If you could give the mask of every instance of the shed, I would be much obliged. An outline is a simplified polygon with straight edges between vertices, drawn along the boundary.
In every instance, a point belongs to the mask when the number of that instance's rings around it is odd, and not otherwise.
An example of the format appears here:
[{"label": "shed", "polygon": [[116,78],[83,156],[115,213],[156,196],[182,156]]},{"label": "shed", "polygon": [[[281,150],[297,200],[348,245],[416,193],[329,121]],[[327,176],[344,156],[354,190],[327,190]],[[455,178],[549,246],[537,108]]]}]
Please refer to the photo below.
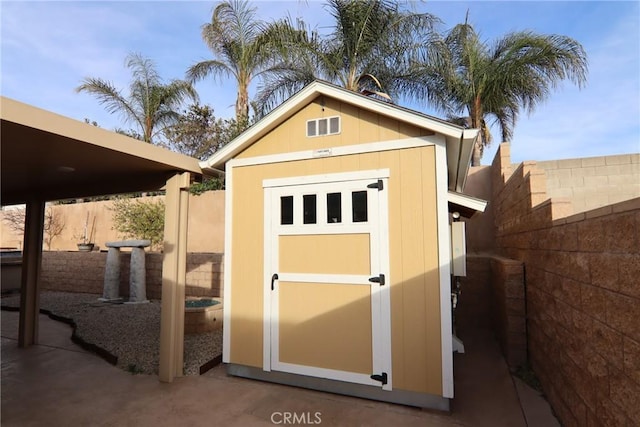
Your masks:
[{"label": "shed", "polygon": [[226,197],[223,358],[229,374],[415,406],[447,410],[453,394],[453,368],[452,351],[450,209],[466,214],[484,209],[485,202],[461,194],[478,132],[318,81],[301,90],[202,164],[203,170],[225,171]]}]

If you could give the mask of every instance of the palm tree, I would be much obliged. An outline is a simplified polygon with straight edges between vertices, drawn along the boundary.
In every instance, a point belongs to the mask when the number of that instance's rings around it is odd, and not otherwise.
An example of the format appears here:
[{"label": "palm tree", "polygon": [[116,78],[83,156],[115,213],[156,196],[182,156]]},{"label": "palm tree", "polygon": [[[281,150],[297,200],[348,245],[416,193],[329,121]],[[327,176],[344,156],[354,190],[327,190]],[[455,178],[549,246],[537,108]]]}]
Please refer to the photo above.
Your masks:
[{"label": "palm tree", "polygon": [[237,81],[237,97],[235,106],[236,121],[247,124],[250,104],[248,90],[253,79],[268,71],[274,56],[272,52],[274,34],[280,31],[277,23],[268,25],[264,22],[256,18],[256,8],[250,6],[249,2],[238,0],[229,0],[218,5],[213,12],[211,22],[202,26],[202,37],[207,46],[214,55],[214,59],[199,62],[190,67],[187,72],[187,79],[193,83],[209,76],[219,79],[231,76]]},{"label": "palm tree", "polygon": [[410,64],[418,60],[429,62],[438,56],[438,46],[430,42],[434,36],[433,29],[438,20],[434,15],[413,13],[401,10],[397,2],[385,0],[328,0],[327,8],[334,21],[332,31],[324,37],[316,31],[305,28],[304,22],[300,20],[294,25],[289,23],[288,44],[286,34],[281,34],[280,46],[285,48],[286,55],[278,65],[273,67],[270,74],[264,78],[259,91],[257,104],[266,112],[315,79],[326,80],[353,91],[369,94],[388,101],[404,95],[406,72]]},{"label": "palm tree", "polygon": [[126,67],[132,71],[132,80],[130,86],[130,93],[127,98],[110,82],[97,78],[85,78],[82,84],[76,88],[76,92],[86,92],[95,96],[106,108],[111,113],[118,113],[122,114],[126,122],[133,123],[135,127],[130,133],[134,135],[140,135],[145,142],[152,143],[154,137],[160,133],[167,127],[175,123],[180,116],[179,112],[181,105],[188,99],[198,101],[197,94],[191,84],[182,80],[173,80],[167,84],[163,84],[152,60],[135,53],[128,55],[125,61]]},{"label": "palm tree", "polygon": [[503,141],[509,141],[521,110],[531,113],[537,105],[545,101],[562,80],[568,79],[580,88],[586,83],[587,69],[587,55],[580,43],[568,37],[560,35],[541,35],[528,31],[510,33],[500,38],[491,45],[481,41],[473,26],[466,22],[451,29],[443,40],[448,53],[445,61],[438,64],[421,64],[411,71],[421,85],[411,89],[421,95],[426,90],[430,91],[428,98],[431,104],[448,115],[452,121],[467,127],[480,129],[480,137],[474,149],[472,165],[479,165],[484,148],[492,139],[487,121],[490,117],[499,127]]}]

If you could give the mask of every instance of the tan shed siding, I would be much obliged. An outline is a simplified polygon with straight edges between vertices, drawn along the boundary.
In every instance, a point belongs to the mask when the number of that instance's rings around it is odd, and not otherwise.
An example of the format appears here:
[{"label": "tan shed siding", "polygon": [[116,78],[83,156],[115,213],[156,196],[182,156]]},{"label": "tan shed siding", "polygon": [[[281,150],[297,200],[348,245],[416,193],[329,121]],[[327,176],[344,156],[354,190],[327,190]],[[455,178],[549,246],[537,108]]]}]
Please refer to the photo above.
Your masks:
[{"label": "tan shed siding", "polygon": [[422,147],[409,149],[298,161],[267,165],[236,167],[233,171],[234,200],[232,277],[233,307],[231,334],[231,362],[254,366],[262,366],[263,220],[263,179],[386,168],[390,169],[389,189],[391,305],[393,376],[393,388],[442,395],[441,352],[438,261],[437,248],[435,164],[435,147]]},{"label": "tan shed siding", "polygon": [[[236,158],[245,158],[275,154],[334,147],[431,135],[433,132],[374,113],[334,99],[321,96],[302,109],[296,114],[270,132],[258,142],[239,154]],[[341,133],[336,135],[313,137],[306,137],[306,121],[323,117],[341,116]]]},{"label": "tan shed siding", "polygon": [[[263,211],[264,199],[261,179],[249,168],[236,168],[233,172],[233,187],[232,204],[233,208],[232,231],[232,247],[233,255],[231,268],[232,286],[232,319],[230,327],[231,339],[230,362],[257,367],[262,367],[263,298],[262,294],[263,254]],[[266,165],[262,169],[269,169],[272,165]]]},{"label": "tan shed siding", "polygon": [[435,151],[430,148],[395,151],[394,169],[403,173],[393,173],[389,183],[391,278],[394,285],[391,294],[393,363],[394,387],[415,391],[442,394],[439,291],[439,273],[438,269],[435,176]]}]

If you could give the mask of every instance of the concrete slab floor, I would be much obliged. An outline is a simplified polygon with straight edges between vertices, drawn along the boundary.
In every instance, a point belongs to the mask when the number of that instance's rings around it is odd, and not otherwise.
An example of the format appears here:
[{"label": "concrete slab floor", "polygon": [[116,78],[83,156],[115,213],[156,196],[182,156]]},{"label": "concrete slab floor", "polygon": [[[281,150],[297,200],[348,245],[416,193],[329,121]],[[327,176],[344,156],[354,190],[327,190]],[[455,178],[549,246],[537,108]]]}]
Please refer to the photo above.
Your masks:
[{"label": "concrete slab floor", "polygon": [[384,403],[227,376],[222,365],[201,376],[180,378],[170,384],[160,383],[156,376],[133,375],[108,364],[98,357],[70,344],[71,328],[44,316],[40,316],[40,344],[26,349],[17,348],[16,334],[18,313],[2,311],[1,386],[1,421],[3,426],[174,426],[178,425],[201,426],[221,425],[228,426],[269,426],[284,424],[287,414],[296,414],[298,421],[329,426],[526,426],[525,420],[513,381],[493,339],[481,335],[464,342],[468,353],[456,356],[456,397],[453,402],[451,415],[431,412],[404,406]]}]

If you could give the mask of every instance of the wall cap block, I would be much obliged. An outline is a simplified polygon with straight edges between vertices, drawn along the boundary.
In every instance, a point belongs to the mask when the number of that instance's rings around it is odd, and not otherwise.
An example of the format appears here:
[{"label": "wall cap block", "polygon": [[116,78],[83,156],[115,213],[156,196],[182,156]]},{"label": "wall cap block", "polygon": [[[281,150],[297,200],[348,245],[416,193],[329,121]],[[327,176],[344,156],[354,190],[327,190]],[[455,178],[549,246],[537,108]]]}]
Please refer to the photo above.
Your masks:
[{"label": "wall cap block", "polygon": [[640,210],[640,197],[617,203],[612,206],[614,213],[618,213],[636,210]]}]

